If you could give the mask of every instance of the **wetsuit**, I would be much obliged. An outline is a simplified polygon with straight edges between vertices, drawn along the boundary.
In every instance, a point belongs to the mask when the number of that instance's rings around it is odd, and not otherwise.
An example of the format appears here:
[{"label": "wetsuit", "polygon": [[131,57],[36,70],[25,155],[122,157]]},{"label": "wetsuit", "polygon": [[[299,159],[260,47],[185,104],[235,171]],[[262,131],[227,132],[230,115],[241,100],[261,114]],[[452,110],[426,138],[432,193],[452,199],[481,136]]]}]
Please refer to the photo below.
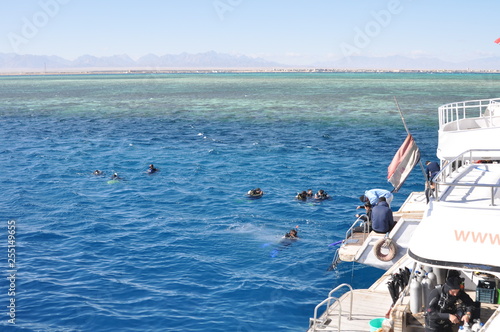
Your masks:
[{"label": "wetsuit", "polygon": [[[472,312],[474,305],[473,301],[468,294],[461,290],[456,296],[449,295],[450,286],[445,284],[440,288],[436,288],[430,293],[428,306],[426,312],[426,332],[452,332],[452,325],[453,325],[449,319],[450,314],[456,315],[460,320],[465,312]],[[462,301],[463,307],[457,307],[457,302]]]}]

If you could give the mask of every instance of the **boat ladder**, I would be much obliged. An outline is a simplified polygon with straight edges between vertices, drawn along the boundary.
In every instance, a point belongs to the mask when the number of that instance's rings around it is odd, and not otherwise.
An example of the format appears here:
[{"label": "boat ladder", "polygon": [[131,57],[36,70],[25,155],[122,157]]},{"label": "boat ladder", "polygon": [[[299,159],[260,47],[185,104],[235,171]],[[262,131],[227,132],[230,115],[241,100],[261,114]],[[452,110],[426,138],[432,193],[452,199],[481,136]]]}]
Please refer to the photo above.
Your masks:
[{"label": "boat ladder", "polygon": [[[343,287],[347,287],[351,290],[349,291],[350,299],[350,306],[348,315],[347,319],[350,320],[352,319],[353,294],[353,289],[348,283],[343,283],[330,291],[327,298],[320,303],[315,307],[314,313],[314,317],[310,319],[310,331],[314,332],[318,329],[324,329],[330,324],[332,320],[330,317],[331,306],[336,303],[338,304],[338,311],[337,315],[338,323],[338,332],[342,331],[341,330],[342,307],[339,298],[332,296],[336,291]],[[324,305],[326,305],[326,309],[321,317],[322,318],[318,318],[318,309]]]},{"label": "boat ladder", "polygon": [[[341,244],[341,246],[349,244],[349,239],[352,239],[354,233],[362,233],[362,240],[365,241],[370,233],[370,222],[367,214],[361,214],[355,221],[347,231],[344,239]],[[341,261],[339,251],[340,251],[340,247],[336,249],[332,262],[327,270],[330,271],[334,270]]]},{"label": "boat ladder", "polygon": [[330,271],[335,270],[340,262],[339,253],[340,248],[337,248],[336,250],[331,264],[327,270],[328,271]]}]

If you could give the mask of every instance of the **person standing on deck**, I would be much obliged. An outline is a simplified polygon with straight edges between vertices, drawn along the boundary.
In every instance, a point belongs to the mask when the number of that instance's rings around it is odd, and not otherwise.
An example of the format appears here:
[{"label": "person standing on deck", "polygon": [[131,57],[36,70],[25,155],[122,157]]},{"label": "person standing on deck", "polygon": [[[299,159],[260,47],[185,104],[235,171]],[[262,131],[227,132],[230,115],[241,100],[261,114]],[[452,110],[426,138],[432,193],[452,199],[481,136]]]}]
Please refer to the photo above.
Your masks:
[{"label": "person standing on deck", "polygon": [[438,163],[436,162],[426,161],[426,166],[425,173],[427,177],[427,181],[429,182],[432,189],[434,189],[434,184],[432,181],[432,180],[436,174],[440,171],[440,167]]}]

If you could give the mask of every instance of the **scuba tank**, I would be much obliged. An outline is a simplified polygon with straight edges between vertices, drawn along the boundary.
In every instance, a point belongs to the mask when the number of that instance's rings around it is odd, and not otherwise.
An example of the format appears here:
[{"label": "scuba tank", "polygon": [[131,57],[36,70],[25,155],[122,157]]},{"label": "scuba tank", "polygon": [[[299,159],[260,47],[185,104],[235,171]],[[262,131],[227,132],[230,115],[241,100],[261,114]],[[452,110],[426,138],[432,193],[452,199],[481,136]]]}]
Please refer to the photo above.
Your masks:
[{"label": "scuba tank", "polygon": [[434,289],[438,283],[437,282],[437,277],[435,273],[434,273],[432,269],[427,273],[427,276],[431,285],[432,285],[432,289]]},{"label": "scuba tank", "polygon": [[432,281],[428,276],[428,272],[424,277],[421,283],[422,289],[422,299],[424,307],[426,308],[429,302],[429,298],[431,291],[436,287],[434,286]]},{"label": "scuba tank", "polygon": [[438,268],[434,267],[433,270],[434,273],[436,277],[436,283],[439,285],[441,285],[445,283],[446,281],[446,269]]},{"label": "scuba tank", "polygon": [[422,306],[422,286],[419,280],[417,273],[419,273],[420,272],[416,272],[414,277],[410,284],[410,311],[414,314],[421,312]]},{"label": "scuba tank", "polygon": [[473,332],[477,332],[481,329],[483,325],[480,320],[479,318],[473,321],[476,322],[472,325],[471,330]]},{"label": "scuba tank", "polygon": [[472,332],[470,325],[468,323],[464,323],[463,326],[461,326],[459,331],[462,332]]},{"label": "scuba tank", "polygon": [[425,271],[424,267],[422,266],[420,267],[422,271],[415,271],[415,275],[417,279],[419,282],[420,283],[421,283],[424,277]]}]

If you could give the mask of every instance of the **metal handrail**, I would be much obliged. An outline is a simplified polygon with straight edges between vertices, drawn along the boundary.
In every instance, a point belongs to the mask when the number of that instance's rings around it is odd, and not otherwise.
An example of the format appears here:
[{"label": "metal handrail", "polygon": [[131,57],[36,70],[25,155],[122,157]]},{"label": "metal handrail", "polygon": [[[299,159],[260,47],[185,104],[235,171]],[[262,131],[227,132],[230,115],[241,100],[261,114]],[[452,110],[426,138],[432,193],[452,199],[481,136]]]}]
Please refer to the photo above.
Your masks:
[{"label": "metal handrail", "polygon": [[439,186],[466,187],[474,188],[477,187],[484,187],[491,188],[491,206],[495,206],[494,201],[494,192],[495,188],[500,188],[500,184],[489,184],[467,183],[457,183],[447,182],[447,179],[450,178],[454,171],[464,165],[472,165],[474,160],[474,152],[500,152],[500,149],[471,149],[463,152],[458,156],[445,165],[433,178],[432,180],[436,185],[435,195],[436,201],[440,201],[439,194]]},{"label": "metal handrail", "polygon": [[[354,232],[354,228],[359,224],[364,227],[363,228],[363,242],[367,239],[368,235],[369,232],[370,234],[370,219],[368,215],[364,214],[360,215],[346,232],[346,234],[344,240],[342,241],[342,245],[346,244],[349,237],[352,237]],[[337,248],[335,252],[334,257],[330,266],[328,269],[328,271],[335,269],[338,264],[340,260],[339,257],[340,253],[339,255],[340,248]],[[361,218],[365,215],[366,219],[366,220]]]},{"label": "metal handrail", "polygon": [[318,309],[326,303],[327,303],[327,307],[325,312],[328,317],[328,312],[332,304],[331,301],[336,300],[332,303],[338,302],[339,307],[338,320],[338,331],[341,332],[341,322],[342,308],[341,303],[337,297],[332,297],[332,294],[338,290],[343,287],[347,287],[351,290],[349,291],[350,299],[350,304],[348,320],[352,319],[353,295],[353,287],[346,283],[343,283],[330,291],[327,298],[320,303],[315,307],[313,320],[312,318],[313,326],[312,324],[313,331],[316,331],[316,325],[318,322],[317,313],[318,315]]},{"label": "metal handrail", "polygon": [[441,106],[438,110],[439,116],[439,127],[442,128],[446,124],[452,122],[457,121],[457,130],[460,130],[460,124],[459,120],[463,119],[472,118],[483,118],[487,117],[491,120],[493,116],[491,112],[486,117],[484,114],[488,106],[498,104],[500,103],[500,98],[493,99],[473,100],[452,103]]},{"label": "metal handrail", "polygon": [[[317,316],[317,312],[319,308],[327,302],[328,302],[327,308],[326,310],[327,314],[330,307],[330,302],[333,298],[337,303],[338,299],[339,298],[333,297],[328,297],[328,298],[324,300],[315,307],[314,314],[313,323],[312,327],[313,331],[316,331],[316,326],[318,322]],[[340,332],[341,324],[341,315],[342,309],[341,304],[339,301],[339,306],[338,325],[338,331]]]},{"label": "metal handrail", "polygon": [[[346,232],[345,240],[346,240],[354,234],[353,230],[356,226],[357,228],[358,222],[362,227],[363,225],[363,240],[366,240],[368,233],[370,233],[369,228],[370,219],[368,215],[367,214],[363,214],[359,216]],[[366,216],[367,220],[362,219],[363,216]]]},{"label": "metal handrail", "polygon": [[348,287],[350,290],[350,308],[349,313],[348,320],[351,320],[352,318],[352,313],[353,299],[353,295],[352,297],[353,290],[352,286],[346,283],[342,283],[344,284],[339,285],[335,288],[330,291],[328,295],[328,297],[331,297],[332,294],[338,290],[343,287]]}]

